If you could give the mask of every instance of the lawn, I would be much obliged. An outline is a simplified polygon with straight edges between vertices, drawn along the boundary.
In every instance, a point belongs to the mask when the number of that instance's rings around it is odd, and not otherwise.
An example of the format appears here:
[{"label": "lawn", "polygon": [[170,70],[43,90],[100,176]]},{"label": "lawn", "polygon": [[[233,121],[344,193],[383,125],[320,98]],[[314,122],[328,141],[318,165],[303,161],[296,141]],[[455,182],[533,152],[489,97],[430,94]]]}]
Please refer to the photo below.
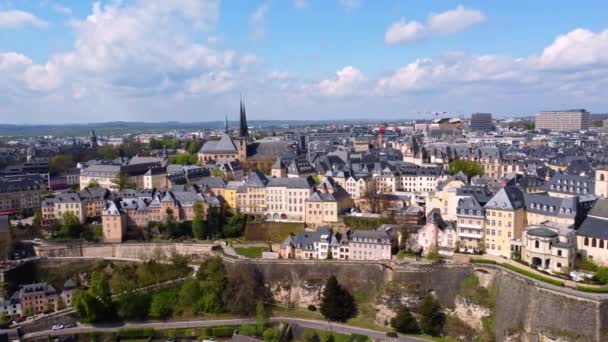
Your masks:
[{"label": "lawn", "polygon": [[248,222],[245,229],[244,239],[248,241],[259,241],[280,242],[284,241],[290,233],[298,233],[304,230],[304,223],[284,222]]},{"label": "lawn", "polygon": [[269,247],[238,247],[234,249],[237,253],[237,254],[250,258],[259,258],[261,257],[263,252],[265,252],[269,251]]}]

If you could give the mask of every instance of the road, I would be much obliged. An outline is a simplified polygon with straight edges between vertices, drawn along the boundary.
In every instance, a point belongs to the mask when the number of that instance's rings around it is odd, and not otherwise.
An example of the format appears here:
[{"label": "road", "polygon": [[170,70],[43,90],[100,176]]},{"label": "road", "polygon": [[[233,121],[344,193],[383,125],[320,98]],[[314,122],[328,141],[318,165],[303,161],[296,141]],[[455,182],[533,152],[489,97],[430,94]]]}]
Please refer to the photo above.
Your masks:
[{"label": "road", "polygon": [[[128,328],[179,329],[187,329],[229,325],[234,325],[251,324],[255,323],[255,319],[222,319],[220,320],[206,320],[184,321],[162,322],[136,323],[113,324],[89,326],[82,326],[59,330],[48,330],[25,334],[23,339],[32,339],[53,336],[61,336],[90,333],[95,332],[115,332],[121,329]],[[268,320],[273,323],[283,323],[296,324],[306,328],[330,331],[346,334],[360,334],[369,336],[376,340],[390,340],[386,336],[385,332],[376,331],[337,323],[330,323],[323,321],[293,318],[283,317],[273,317]],[[400,335],[397,341],[404,342],[418,342],[427,340],[408,336]]]}]

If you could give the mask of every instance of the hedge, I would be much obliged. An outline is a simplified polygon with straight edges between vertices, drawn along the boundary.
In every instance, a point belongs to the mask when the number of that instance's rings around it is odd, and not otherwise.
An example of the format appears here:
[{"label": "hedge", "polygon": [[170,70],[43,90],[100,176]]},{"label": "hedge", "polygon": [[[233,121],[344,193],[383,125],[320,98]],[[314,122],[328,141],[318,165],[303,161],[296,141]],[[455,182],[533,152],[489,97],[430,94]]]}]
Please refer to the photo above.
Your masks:
[{"label": "hedge", "polygon": [[532,278],[541,281],[557,286],[564,286],[564,282],[540,275],[534,272],[527,270],[508,264],[502,264],[499,266],[502,266],[506,268],[521,274]]},{"label": "hedge", "polygon": [[239,330],[239,326],[220,326],[216,327],[212,327],[210,330],[209,335],[210,335],[217,338],[218,337],[231,337],[233,334],[235,330]]},{"label": "hedge", "polygon": [[497,264],[497,262],[493,260],[480,258],[473,258],[469,260],[471,263],[484,264]]},{"label": "hedge", "polygon": [[576,289],[580,291],[586,292],[597,293],[608,293],[608,287],[591,287],[579,285],[577,285]]},{"label": "hedge", "polygon": [[120,329],[118,332],[118,337],[124,339],[136,339],[154,337],[156,331],[152,328],[143,328],[139,329],[137,328],[126,328],[124,329]]}]

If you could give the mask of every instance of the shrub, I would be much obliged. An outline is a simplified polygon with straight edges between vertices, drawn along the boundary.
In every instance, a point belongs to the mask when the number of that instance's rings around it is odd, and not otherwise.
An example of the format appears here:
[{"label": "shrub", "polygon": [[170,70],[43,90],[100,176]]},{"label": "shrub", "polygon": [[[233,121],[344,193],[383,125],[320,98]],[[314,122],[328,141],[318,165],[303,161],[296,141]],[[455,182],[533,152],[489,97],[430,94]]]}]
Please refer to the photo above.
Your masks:
[{"label": "shrub", "polygon": [[231,337],[236,329],[238,331],[237,327],[233,326],[220,326],[218,327],[212,327],[210,330],[210,335],[217,338],[218,337]]},{"label": "shrub", "polygon": [[480,258],[471,258],[470,261],[471,263],[482,264],[497,264],[497,262],[493,260]]},{"label": "shrub", "polygon": [[419,327],[415,318],[411,313],[407,306],[402,306],[397,312],[396,316],[390,320],[390,324],[393,329],[400,333],[406,334],[410,334],[417,333],[420,331]]},{"label": "shrub", "polygon": [[591,287],[579,285],[577,285],[576,289],[580,291],[594,293],[608,293],[608,287]]},{"label": "shrub", "polygon": [[151,328],[126,328],[124,329],[120,329],[118,332],[118,337],[122,339],[138,339],[145,338],[154,337],[155,334],[155,330]]},{"label": "shrub", "polygon": [[313,312],[317,310],[316,306],[311,304],[309,305],[307,306],[309,307],[307,307],[309,311],[313,311]]},{"label": "shrub", "polygon": [[523,269],[509,264],[502,264],[501,266],[521,274],[532,278],[536,280],[542,281],[556,286],[564,286],[564,282],[547,277],[538,274],[532,271]]}]

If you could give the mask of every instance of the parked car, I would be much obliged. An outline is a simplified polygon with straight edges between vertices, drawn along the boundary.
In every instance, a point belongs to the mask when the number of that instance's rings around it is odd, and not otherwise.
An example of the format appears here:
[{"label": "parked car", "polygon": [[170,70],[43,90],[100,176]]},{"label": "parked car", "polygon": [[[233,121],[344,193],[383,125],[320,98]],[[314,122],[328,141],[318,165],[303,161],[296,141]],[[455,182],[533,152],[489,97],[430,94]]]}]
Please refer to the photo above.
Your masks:
[{"label": "parked car", "polygon": [[387,332],[386,335],[389,338],[398,338],[398,334],[394,332]]},{"label": "parked car", "polygon": [[54,325],[53,327],[52,325],[52,330],[60,330],[64,328],[64,326],[62,325]]}]

